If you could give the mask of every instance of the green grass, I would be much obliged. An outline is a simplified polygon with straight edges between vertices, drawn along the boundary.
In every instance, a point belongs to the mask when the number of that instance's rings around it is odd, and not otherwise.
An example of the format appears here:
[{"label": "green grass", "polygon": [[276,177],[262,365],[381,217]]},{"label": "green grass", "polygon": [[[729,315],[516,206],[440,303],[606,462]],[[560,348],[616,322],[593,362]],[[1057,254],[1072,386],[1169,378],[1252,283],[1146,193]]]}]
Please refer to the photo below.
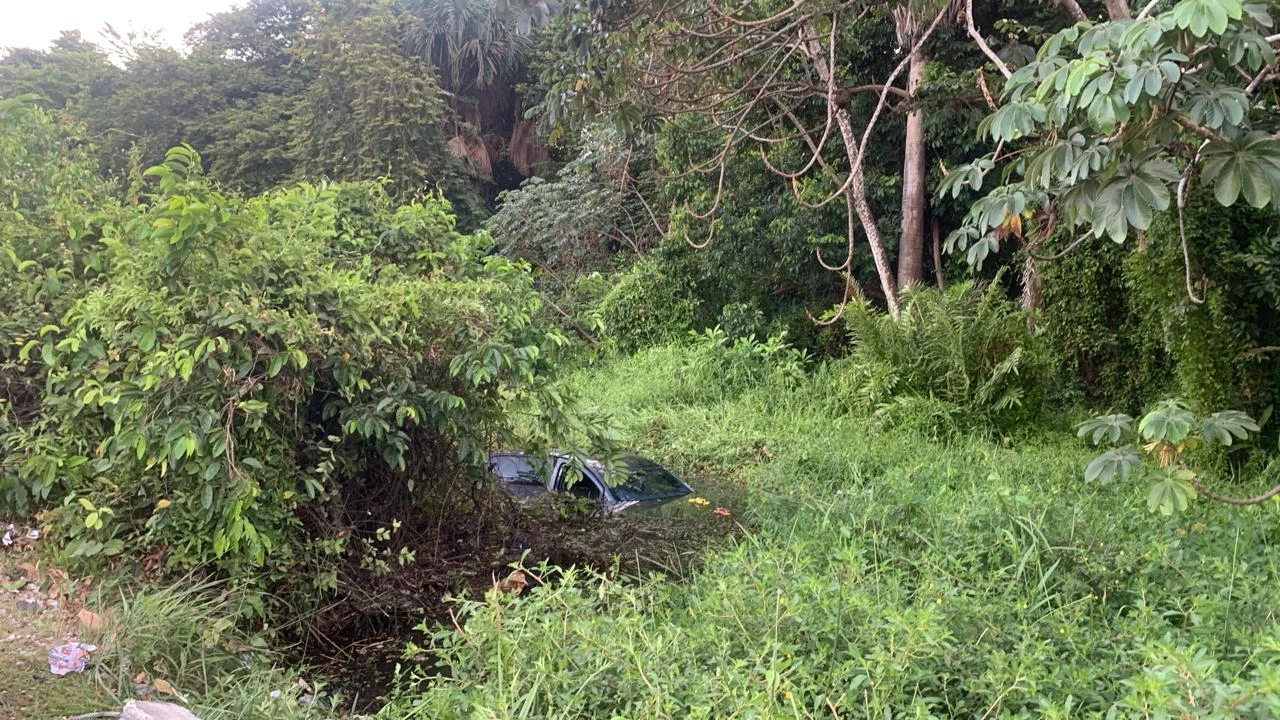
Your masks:
[{"label": "green grass", "polygon": [[[280,657],[259,637],[242,631],[250,595],[231,591],[223,582],[189,580],[167,585],[140,585],[126,581],[107,584],[99,590],[97,603],[102,609],[107,624],[89,637],[101,647],[88,674],[118,706],[135,695],[137,675],[144,674],[149,682],[164,681],[182,695],[182,699],[202,720],[314,720],[334,716],[314,707],[299,704],[301,691],[296,674],[286,669]],[[161,694],[156,699],[174,701],[178,698]]]},{"label": "green grass", "polygon": [[462,628],[438,632],[435,643],[450,671],[447,677],[406,681],[383,717],[745,718],[802,717],[1070,717],[1115,716],[1268,717],[1280,712],[1280,631],[1272,610],[1280,604],[1279,519],[1274,505],[1242,510],[1199,502],[1183,517],[1150,515],[1137,485],[1087,486],[1079,479],[1090,454],[1067,431],[1027,429],[1011,436],[940,429],[925,410],[917,423],[897,418],[894,431],[842,405],[839,370],[817,370],[807,382],[784,374],[718,367],[702,349],[659,348],[571,379],[584,400],[616,415],[625,442],[686,472],[734,477],[748,487],[750,534],[730,546],[713,549],[685,583],[655,577],[639,582],[573,572],[520,598],[499,595],[461,604]]},{"label": "green grass", "polygon": [[[84,606],[99,618],[92,628],[80,623],[72,610],[48,608],[37,614],[15,611],[10,593],[0,599],[7,622],[5,632],[17,636],[7,647],[6,662],[0,664],[0,718],[57,718],[120,709],[127,700],[140,697],[182,703],[204,720],[321,720],[338,717],[333,698],[318,704],[301,703],[300,696],[314,689],[299,683],[299,674],[286,668],[278,654],[267,648],[266,643],[242,631],[244,594],[229,591],[223,583],[187,580],[172,584],[139,584],[136,579],[117,576],[100,585]],[[49,674],[44,654],[49,647],[71,638],[98,646],[85,670],[59,678]],[[8,570],[7,559],[0,557],[0,570]]]}]

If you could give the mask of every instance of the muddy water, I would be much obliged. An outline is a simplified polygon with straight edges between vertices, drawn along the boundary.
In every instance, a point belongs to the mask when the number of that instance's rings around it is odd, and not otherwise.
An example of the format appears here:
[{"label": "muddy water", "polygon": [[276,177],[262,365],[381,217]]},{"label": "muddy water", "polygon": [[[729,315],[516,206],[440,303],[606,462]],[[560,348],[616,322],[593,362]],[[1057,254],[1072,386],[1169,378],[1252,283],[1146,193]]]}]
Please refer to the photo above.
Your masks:
[{"label": "muddy water", "polygon": [[695,493],[658,506],[631,508],[615,515],[568,515],[536,511],[509,532],[470,543],[453,559],[449,579],[398,593],[405,601],[373,609],[312,655],[304,658],[326,678],[329,692],[341,695],[343,708],[369,713],[377,709],[393,678],[396,665],[410,663],[402,657],[407,642],[422,644],[426,641],[414,627],[425,621],[430,625],[450,622],[444,594],[478,596],[511,571],[511,565],[521,562],[530,567],[544,561],[560,567],[578,566],[638,578],[659,571],[677,583],[695,569],[709,545],[740,534],[749,518],[745,495],[737,485],[697,477],[688,479]]}]

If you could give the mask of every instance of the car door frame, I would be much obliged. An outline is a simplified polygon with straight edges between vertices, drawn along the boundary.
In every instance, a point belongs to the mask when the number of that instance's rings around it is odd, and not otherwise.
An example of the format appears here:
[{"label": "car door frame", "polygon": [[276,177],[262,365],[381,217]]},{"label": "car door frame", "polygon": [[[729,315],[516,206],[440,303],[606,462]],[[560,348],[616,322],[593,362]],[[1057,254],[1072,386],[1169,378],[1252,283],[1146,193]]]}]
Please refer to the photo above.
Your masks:
[{"label": "car door frame", "polygon": [[[570,456],[557,455],[553,464],[548,479],[548,490],[555,492],[569,492],[564,482],[564,477],[568,468],[572,466],[573,460]],[[592,482],[600,494],[600,503],[607,505],[616,504],[616,499],[608,486],[595,470],[584,463],[581,465],[583,479]]]}]

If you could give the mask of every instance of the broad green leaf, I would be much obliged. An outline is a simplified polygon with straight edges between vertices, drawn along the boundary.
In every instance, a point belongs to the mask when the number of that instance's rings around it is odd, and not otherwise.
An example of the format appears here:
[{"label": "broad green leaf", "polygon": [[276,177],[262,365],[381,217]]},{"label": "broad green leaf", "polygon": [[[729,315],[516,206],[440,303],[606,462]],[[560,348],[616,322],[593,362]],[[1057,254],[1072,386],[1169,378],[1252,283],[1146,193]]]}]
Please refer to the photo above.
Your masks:
[{"label": "broad green leaf", "polygon": [[1231,445],[1234,439],[1244,440],[1248,438],[1250,432],[1259,432],[1260,427],[1251,417],[1241,411],[1229,410],[1214,413],[1204,419],[1201,424],[1203,434],[1207,442],[1217,442],[1223,445]]},{"label": "broad green leaf", "polygon": [[1261,26],[1267,28],[1273,28],[1273,21],[1268,12],[1268,6],[1260,3],[1249,3],[1242,6],[1244,13],[1248,15],[1251,20]]},{"label": "broad green leaf", "polygon": [[1143,438],[1150,441],[1158,441],[1176,444],[1181,442],[1190,432],[1195,423],[1195,418],[1186,408],[1176,401],[1165,401],[1143,417],[1139,423],[1139,431]]},{"label": "broad green leaf", "polygon": [[1134,471],[1142,466],[1142,459],[1129,445],[1107,451],[1097,456],[1087,465],[1084,478],[1087,483],[1096,481],[1106,485],[1116,479],[1123,481],[1127,480]]},{"label": "broad green leaf", "polygon": [[1128,432],[1132,427],[1133,418],[1125,414],[1110,414],[1095,417],[1080,423],[1077,427],[1077,436],[1082,438],[1091,434],[1091,443],[1097,446],[1105,436],[1112,443],[1119,441],[1124,433]]},{"label": "broad green leaf", "polygon": [[1154,512],[1158,511],[1166,516],[1185,511],[1191,500],[1197,497],[1197,492],[1189,480],[1195,477],[1184,470],[1175,472],[1155,474],[1149,489],[1147,503],[1149,511]]},{"label": "broad green leaf", "polygon": [[1182,0],[1173,8],[1173,18],[1177,27],[1189,30],[1198,38],[1202,38],[1210,31],[1218,35],[1225,32],[1230,19],[1240,19],[1243,11],[1240,0]]},{"label": "broad green leaf", "polygon": [[1262,208],[1280,195],[1280,142],[1262,133],[1253,133],[1235,142],[1214,141],[1207,144],[1201,152],[1202,162],[1201,172],[1204,179],[1213,185],[1215,197],[1223,206],[1231,206],[1242,194],[1253,207]]}]

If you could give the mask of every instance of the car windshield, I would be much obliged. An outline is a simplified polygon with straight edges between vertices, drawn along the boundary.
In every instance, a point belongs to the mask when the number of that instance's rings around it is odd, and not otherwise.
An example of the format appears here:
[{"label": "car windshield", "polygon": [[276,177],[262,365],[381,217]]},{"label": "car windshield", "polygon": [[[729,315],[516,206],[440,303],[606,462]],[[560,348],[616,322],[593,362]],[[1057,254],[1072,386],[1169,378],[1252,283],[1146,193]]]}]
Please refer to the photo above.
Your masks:
[{"label": "car windshield", "polygon": [[[666,498],[687,494],[691,491],[688,486],[663,467],[651,461],[635,457],[629,457],[622,460],[615,471],[610,473],[610,484],[617,498],[622,501],[635,501]],[[620,482],[614,482],[620,474],[625,478]]]}]

